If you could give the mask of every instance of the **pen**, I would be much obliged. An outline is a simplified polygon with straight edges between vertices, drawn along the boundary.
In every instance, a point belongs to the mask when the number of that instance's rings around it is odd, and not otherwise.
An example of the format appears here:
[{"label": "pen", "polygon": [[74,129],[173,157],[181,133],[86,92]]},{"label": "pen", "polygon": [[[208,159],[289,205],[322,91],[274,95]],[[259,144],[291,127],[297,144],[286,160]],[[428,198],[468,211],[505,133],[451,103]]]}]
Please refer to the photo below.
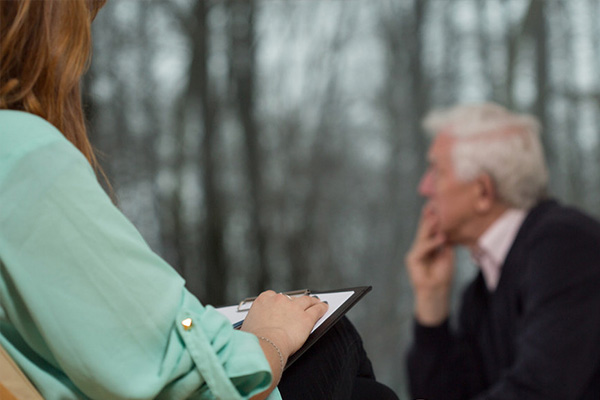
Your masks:
[{"label": "pen", "polygon": [[[237,309],[238,312],[244,311],[248,311],[251,307],[252,303],[257,297],[248,297],[240,302]],[[300,289],[302,290],[297,290],[285,292],[281,293],[284,294],[288,296],[289,297],[296,297],[306,295],[310,295],[311,291],[308,289]]]},{"label": "pen", "polygon": [[242,320],[237,322],[232,325],[233,327],[233,329],[238,330],[240,329],[244,321],[245,320]]}]

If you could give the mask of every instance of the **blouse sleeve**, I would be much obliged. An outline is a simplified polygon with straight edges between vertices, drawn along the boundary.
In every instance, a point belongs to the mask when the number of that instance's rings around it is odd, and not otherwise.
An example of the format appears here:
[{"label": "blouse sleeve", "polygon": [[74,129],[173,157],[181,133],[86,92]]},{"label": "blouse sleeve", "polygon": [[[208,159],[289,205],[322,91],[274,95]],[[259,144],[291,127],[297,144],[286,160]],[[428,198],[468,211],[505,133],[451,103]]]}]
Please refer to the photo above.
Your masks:
[{"label": "blouse sleeve", "polygon": [[[149,248],[136,229],[112,203],[99,185],[86,159],[57,131],[43,120],[31,116],[18,132],[0,132],[5,149],[0,149],[0,278],[3,289],[0,298],[5,317],[23,339],[47,364],[41,367],[58,378],[65,377],[90,398],[114,399],[247,398],[266,389],[273,378],[256,336],[233,330],[229,322],[210,306],[205,307],[185,289],[183,279]],[[181,322],[189,317],[192,326],[184,327]]]}]

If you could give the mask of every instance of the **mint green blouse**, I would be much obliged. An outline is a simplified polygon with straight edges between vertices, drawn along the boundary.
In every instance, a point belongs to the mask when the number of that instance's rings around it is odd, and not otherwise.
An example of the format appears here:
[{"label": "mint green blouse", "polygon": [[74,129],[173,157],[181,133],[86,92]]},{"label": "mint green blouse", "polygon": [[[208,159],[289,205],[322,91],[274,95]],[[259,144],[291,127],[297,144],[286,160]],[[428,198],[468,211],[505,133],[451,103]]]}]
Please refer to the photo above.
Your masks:
[{"label": "mint green blouse", "polygon": [[[204,306],[184,288],[184,280],[164,261],[151,250],[135,228],[113,204],[98,183],[85,157],[46,120],[25,112],[0,110],[0,342],[47,400],[84,398],[107,399],[243,399],[265,390],[271,383],[271,371],[255,335],[233,330],[228,320],[210,306]],[[192,318],[192,327],[185,329],[181,321]],[[269,399],[281,399],[276,389]]]}]

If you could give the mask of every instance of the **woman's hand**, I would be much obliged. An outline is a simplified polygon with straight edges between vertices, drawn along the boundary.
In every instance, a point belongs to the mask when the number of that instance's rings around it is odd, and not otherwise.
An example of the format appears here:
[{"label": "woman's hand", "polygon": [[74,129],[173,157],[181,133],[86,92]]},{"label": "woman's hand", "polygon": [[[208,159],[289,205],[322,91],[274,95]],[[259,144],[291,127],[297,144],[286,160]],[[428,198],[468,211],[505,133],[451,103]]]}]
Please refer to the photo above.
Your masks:
[{"label": "woman's hand", "polygon": [[252,333],[258,336],[263,336],[273,341],[281,351],[285,359],[299,349],[306,340],[315,324],[327,311],[328,305],[316,298],[310,296],[292,297],[272,291],[265,291],[259,295],[253,304],[240,330]]},{"label": "woman's hand", "polygon": [[268,389],[252,398],[252,400],[263,400],[273,391],[281,378],[281,374],[289,356],[298,350],[306,340],[315,324],[327,311],[328,305],[313,297],[308,296],[292,297],[272,291],[267,291],[260,294],[254,302],[240,330],[252,333],[262,339],[260,344],[270,365],[273,375],[273,380],[271,385]]}]

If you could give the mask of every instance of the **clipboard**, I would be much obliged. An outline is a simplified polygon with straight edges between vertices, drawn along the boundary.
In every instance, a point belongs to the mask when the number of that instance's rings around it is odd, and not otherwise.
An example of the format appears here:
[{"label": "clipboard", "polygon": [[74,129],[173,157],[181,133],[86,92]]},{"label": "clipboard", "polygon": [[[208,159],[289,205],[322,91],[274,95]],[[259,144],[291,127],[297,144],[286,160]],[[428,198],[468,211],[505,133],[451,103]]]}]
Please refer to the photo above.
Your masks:
[{"label": "clipboard", "polygon": [[[289,357],[284,370],[291,365],[329,330],[334,325],[361,299],[373,288],[370,286],[361,286],[356,287],[322,291],[313,291],[306,289],[300,291],[286,292],[291,296],[310,295],[319,297],[320,300],[328,302],[329,308],[326,314],[319,320],[318,320],[306,341],[301,348]],[[239,328],[246,316],[254,298],[246,298],[236,305],[216,308],[216,310],[220,312],[230,320],[233,326]]]}]

